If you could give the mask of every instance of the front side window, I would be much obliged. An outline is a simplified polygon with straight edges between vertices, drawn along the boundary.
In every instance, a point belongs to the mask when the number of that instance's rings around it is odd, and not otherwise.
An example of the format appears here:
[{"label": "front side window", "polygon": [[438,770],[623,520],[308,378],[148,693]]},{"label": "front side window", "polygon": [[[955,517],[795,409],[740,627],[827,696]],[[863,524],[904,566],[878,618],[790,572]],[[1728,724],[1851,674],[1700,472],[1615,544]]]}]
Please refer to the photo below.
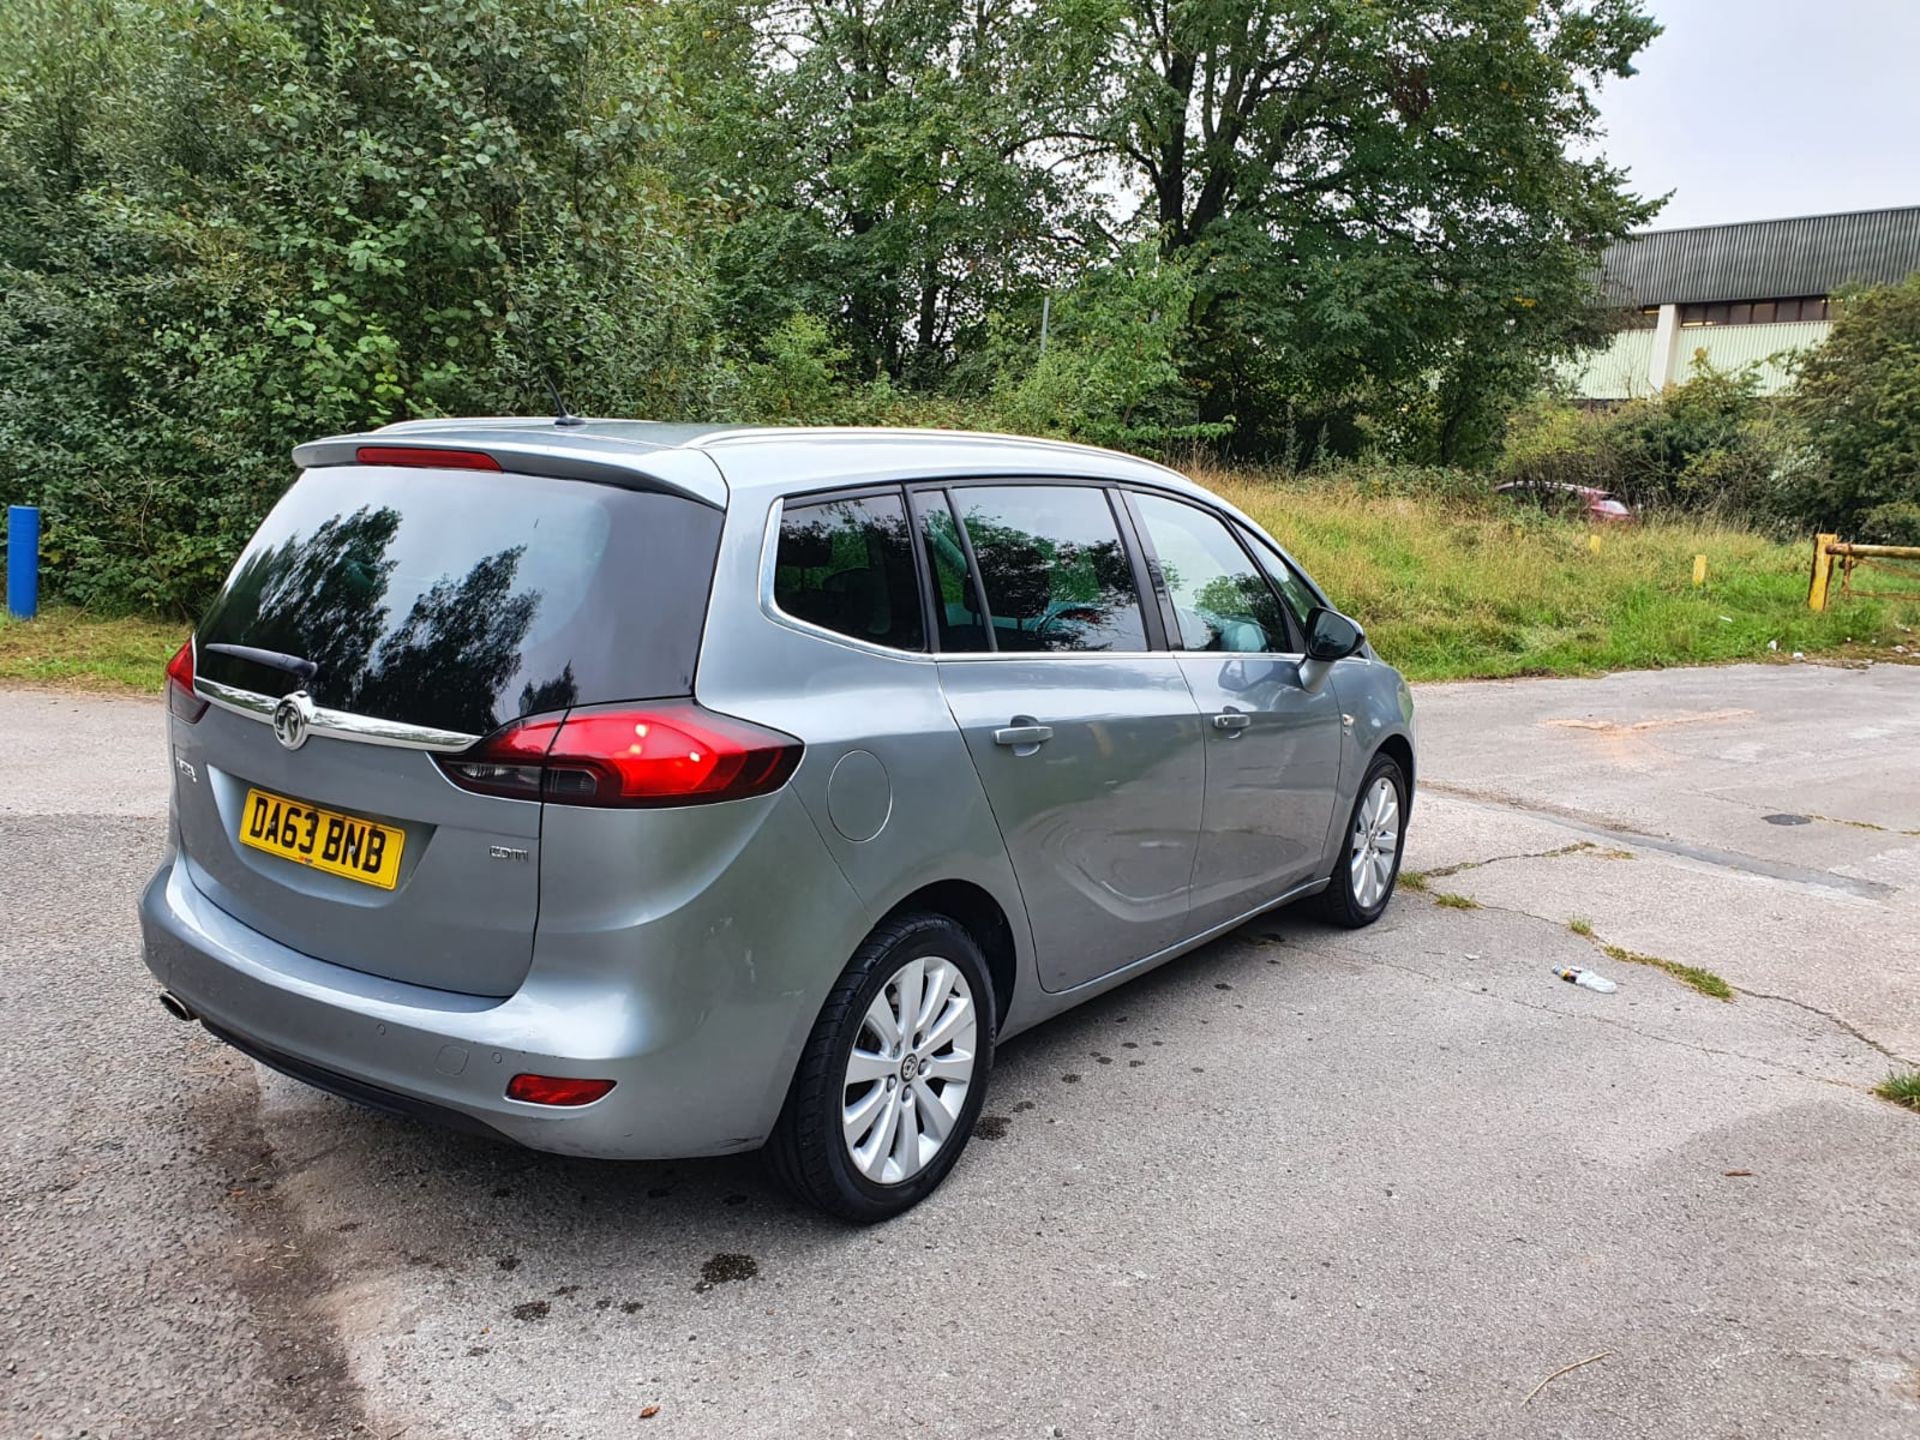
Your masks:
[{"label": "front side window", "polygon": [[1141,603],[1117,521],[1105,490],[1093,486],[968,486],[950,492],[966,528],[985,593],[994,647],[1002,652],[1136,652],[1148,649]]},{"label": "front side window", "polygon": [[1187,650],[1238,653],[1286,652],[1289,648],[1287,625],[1272,588],[1221,519],[1187,504],[1141,492],[1133,497],[1149,542],[1155,553],[1176,614],[1180,646]]},{"label": "front side window", "polygon": [[775,565],[774,596],[776,604],[788,615],[848,637],[891,648],[912,651],[925,649],[924,627],[904,504],[899,495],[890,494],[788,505],[783,508]]},{"label": "front side window", "polygon": [[1267,543],[1257,537],[1248,537],[1254,554],[1279,593],[1290,614],[1303,634],[1308,614],[1321,603],[1312,590],[1297,572]]}]

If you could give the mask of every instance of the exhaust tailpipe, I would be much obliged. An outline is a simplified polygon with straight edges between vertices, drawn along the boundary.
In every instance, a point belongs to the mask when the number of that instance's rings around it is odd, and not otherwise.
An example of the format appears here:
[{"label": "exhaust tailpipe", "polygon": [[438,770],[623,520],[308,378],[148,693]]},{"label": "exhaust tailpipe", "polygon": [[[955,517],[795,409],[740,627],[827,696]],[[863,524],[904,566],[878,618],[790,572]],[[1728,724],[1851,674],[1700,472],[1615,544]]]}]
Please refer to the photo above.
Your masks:
[{"label": "exhaust tailpipe", "polygon": [[188,1005],[172,992],[163,990],[159,995],[159,1002],[164,1010],[176,1020],[191,1023],[199,1018]]}]

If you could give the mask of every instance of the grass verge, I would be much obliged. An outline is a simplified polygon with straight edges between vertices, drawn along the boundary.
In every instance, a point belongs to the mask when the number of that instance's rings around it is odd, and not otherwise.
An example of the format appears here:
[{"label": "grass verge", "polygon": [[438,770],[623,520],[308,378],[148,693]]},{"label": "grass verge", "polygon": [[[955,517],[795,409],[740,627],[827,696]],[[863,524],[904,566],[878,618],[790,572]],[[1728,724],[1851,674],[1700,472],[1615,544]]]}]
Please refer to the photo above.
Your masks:
[{"label": "grass verge", "polygon": [[[1414,680],[1561,674],[1812,655],[1898,658],[1894,644],[1920,653],[1920,601],[1848,599],[1817,615],[1804,606],[1811,544],[1786,544],[1708,520],[1676,518],[1593,533],[1581,522],[1551,519],[1476,498],[1382,494],[1350,479],[1275,479],[1259,471],[1196,468],[1195,476],[1254,516],[1294,553],[1337,604],[1363,622],[1380,653]],[[151,618],[98,619],[76,610],[50,606],[34,623],[0,622],[0,680],[152,693],[185,625]],[[1709,584],[1698,589],[1690,582],[1695,555],[1708,557]]]},{"label": "grass verge", "polygon": [[1891,1073],[1875,1087],[1874,1092],[1879,1097],[1920,1114],[1920,1071]]},{"label": "grass verge", "polygon": [[70,607],[45,607],[34,621],[22,621],[0,617],[0,682],[43,684],[96,692],[160,694],[165,666],[189,629],[182,621],[136,617],[102,618]]},{"label": "grass verge", "polygon": [[[1920,650],[1920,601],[1848,599],[1817,615],[1805,607],[1811,544],[1785,544],[1702,518],[1661,520],[1600,531],[1596,550],[1588,526],[1460,499],[1370,494],[1351,482],[1267,479],[1251,471],[1199,470],[1196,476],[1261,522],[1298,558],[1335,603],[1359,619],[1383,656],[1415,680],[1581,673],[1821,654],[1897,658],[1893,644]],[[1690,583],[1695,555],[1707,556],[1709,583],[1698,589]]]}]

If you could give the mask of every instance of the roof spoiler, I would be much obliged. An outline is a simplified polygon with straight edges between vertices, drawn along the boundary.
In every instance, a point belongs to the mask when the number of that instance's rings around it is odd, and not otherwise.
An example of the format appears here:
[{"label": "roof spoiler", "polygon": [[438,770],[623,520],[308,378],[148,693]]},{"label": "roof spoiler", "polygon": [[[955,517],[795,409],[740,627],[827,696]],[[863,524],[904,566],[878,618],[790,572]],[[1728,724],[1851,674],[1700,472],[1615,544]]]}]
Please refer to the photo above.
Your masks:
[{"label": "roof spoiler", "polygon": [[359,464],[363,447],[385,450],[459,451],[485,455],[507,472],[604,484],[627,489],[678,495],[723,510],[729,492],[714,460],[696,450],[643,445],[573,432],[562,442],[545,441],[532,435],[477,428],[472,430],[438,429],[413,435],[389,431],[335,436],[296,445],[291,456],[302,469]]}]

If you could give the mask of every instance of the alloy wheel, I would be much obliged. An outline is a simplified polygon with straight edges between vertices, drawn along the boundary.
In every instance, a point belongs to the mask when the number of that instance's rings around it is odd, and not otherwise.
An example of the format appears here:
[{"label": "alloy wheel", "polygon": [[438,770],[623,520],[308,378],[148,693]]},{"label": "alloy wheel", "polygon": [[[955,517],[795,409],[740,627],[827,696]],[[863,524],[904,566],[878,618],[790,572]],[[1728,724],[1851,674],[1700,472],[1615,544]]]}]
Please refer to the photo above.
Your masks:
[{"label": "alloy wheel", "polygon": [[1389,776],[1381,775],[1374,782],[1356,813],[1350,856],[1350,880],[1354,901],[1364,910],[1370,911],[1383,902],[1393,876],[1400,838],[1400,806],[1397,788]]},{"label": "alloy wheel", "polygon": [[978,1032],[977,1006],[961,967],[937,956],[924,956],[903,964],[870,1002],[846,1062],[842,1098],[842,1135],[855,1168],[870,1182],[892,1186],[913,1178],[937,1157],[957,1132],[975,1070]]}]

